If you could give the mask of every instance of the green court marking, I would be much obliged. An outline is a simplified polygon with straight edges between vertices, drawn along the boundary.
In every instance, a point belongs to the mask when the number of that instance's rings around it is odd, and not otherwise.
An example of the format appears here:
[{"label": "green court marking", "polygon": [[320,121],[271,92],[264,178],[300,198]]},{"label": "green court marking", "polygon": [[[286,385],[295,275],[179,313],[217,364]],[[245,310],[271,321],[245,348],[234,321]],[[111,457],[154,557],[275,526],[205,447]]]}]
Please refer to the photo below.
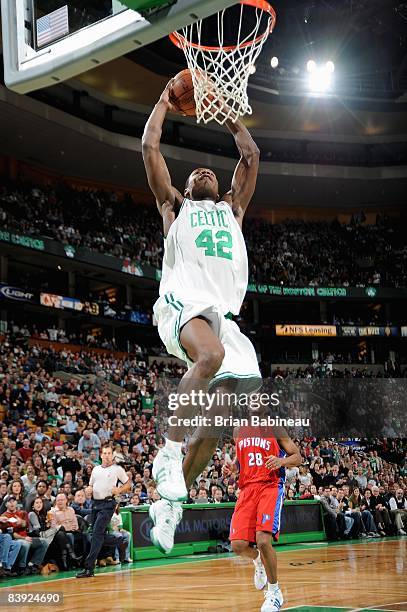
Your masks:
[{"label": "green court marking", "polygon": [[[295,612],[334,612],[346,610],[353,610],[349,607],[336,607],[316,606],[300,606],[296,607],[290,607],[286,609]],[[284,612],[284,607],[283,610]]]}]

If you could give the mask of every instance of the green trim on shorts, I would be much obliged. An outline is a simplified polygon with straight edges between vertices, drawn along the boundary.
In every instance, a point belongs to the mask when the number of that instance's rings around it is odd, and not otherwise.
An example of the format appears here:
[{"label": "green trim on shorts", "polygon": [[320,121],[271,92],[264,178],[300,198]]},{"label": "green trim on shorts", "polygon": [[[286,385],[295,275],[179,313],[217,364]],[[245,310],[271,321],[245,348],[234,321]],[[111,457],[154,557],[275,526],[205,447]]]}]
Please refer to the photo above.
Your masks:
[{"label": "green trim on shorts", "polygon": [[184,308],[184,304],[178,300],[176,300],[173,293],[171,291],[164,296],[167,304],[171,305],[178,313],[174,326],[174,337],[184,357],[184,361],[188,363],[188,361],[193,362],[183,347],[180,341],[180,325],[182,313]]},{"label": "green trim on shorts", "polygon": [[165,293],[165,297],[166,303],[172,306],[178,311],[182,311],[182,310],[184,306],[179,300],[175,300],[174,296],[172,292],[170,292],[166,294]]},{"label": "green trim on shorts", "polygon": [[255,378],[261,380],[262,380],[262,377],[257,374],[238,374],[231,372],[223,372],[225,373],[218,374],[214,376],[211,380],[211,381],[216,379],[219,378],[229,377],[240,378]]},{"label": "green trim on shorts", "polygon": [[233,320],[234,315],[233,314],[233,313],[229,311],[228,313],[224,315],[225,318],[229,320]]},{"label": "green trim on shorts", "polygon": [[237,379],[246,380],[250,379],[259,381],[259,387],[260,389],[262,381],[262,377],[257,374],[249,374],[245,375],[241,374],[237,374],[232,372],[225,372],[220,374],[215,375],[211,380],[209,384],[209,388],[219,381],[226,379]]}]

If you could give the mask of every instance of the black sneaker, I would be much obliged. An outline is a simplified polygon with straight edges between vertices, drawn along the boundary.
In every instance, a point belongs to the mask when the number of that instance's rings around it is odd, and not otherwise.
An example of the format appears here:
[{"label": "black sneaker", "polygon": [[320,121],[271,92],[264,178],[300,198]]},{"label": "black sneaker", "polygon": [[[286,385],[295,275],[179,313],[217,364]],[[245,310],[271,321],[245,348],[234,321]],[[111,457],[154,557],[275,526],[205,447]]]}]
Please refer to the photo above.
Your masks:
[{"label": "black sneaker", "polygon": [[76,577],[79,578],[87,578],[94,577],[94,571],[90,569],[86,568],[76,574]]}]

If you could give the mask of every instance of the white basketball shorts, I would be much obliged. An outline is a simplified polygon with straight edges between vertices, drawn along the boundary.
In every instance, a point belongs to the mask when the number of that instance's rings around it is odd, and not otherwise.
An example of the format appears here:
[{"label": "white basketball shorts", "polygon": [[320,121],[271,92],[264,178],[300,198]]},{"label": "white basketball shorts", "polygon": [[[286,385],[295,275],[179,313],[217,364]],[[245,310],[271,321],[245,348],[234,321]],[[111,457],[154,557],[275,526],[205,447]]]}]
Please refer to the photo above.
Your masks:
[{"label": "white basketball shorts", "polygon": [[193,318],[200,316],[207,320],[210,326],[223,345],[225,352],[224,359],[220,368],[210,383],[210,388],[224,379],[235,379],[238,383],[238,392],[252,392],[258,390],[261,385],[261,376],[255,351],[251,342],[240,330],[237,324],[226,315],[218,308],[203,302],[182,299],[172,292],[168,292],[157,300],[153,309],[158,325],[159,335],[169,354],[176,356],[185,362],[189,368],[193,367],[193,362],[182,347],[180,341],[180,331],[185,324]]}]

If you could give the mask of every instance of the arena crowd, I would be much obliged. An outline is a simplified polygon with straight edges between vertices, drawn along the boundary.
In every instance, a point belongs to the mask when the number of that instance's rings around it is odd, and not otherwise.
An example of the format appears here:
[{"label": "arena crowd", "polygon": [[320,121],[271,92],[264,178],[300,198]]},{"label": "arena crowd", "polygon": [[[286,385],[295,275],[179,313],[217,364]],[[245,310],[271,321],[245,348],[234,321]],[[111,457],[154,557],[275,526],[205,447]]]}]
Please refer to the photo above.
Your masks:
[{"label": "arena crowd", "polygon": [[[298,286],[315,285],[348,286],[402,286],[405,282],[407,267],[407,248],[401,221],[378,215],[376,225],[363,224],[363,217],[355,215],[349,224],[321,222],[309,222],[290,220],[273,225],[264,220],[246,218],[244,228],[249,255],[250,281]],[[129,258],[134,265],[146,263],[160,269],[162,256],[162,229],[159,217],[154,207],[137,205],[129,194],[119,198],[115,192],[89,190],[76,190],[64,184],[47,188],[22,182],[4,182],[0,186],[0,228],[18,231],[28,235],[48,237],[75,248],[80,246],[121,258]]]},{"label": "arena crowd", "polygon": [[[159,498],[151,475],[152,462],[164,439],[155,394],[168,378],[181,376],[183,370],[176,364],[147,364],[143,354],[122,359],[109,352],[99,355],[85,350],[75,354],[36,347],[21,347],[6,336],[0,346],[0,563],[0,575],[4,577],[73,568],[81,565],[89,547],[92,501],[86,489],[94,466],[100,464],[100,449],[105,444],[112,445],[116,462],[124,467],[132,483],[131,492],[121,497],[120,506],[136,506],[153,503]],[[383,437],[367,440],[320,438],[305,435],[297,438],[303,458],[301,467],[287,470],[286,499],[319,499],[324,507],[328,537],[335,539],[404,535],[407,522],[407,457],[405,440]],[[188,503],[235,501],[239,494],[238,479],[222,475],[222,468],[236,456],[231,438],[222,441],[208,465],[190,489]],[[124,531],[118,509],[109,528],[116,536],[119,545],[102,549],[98,562],[100,566],[131,562],[128,532]],[[90,372],[96,374],[93,384],[79,374]],[[73,373],[58,379],[53,372],[59,369]],[[111,393],[109,381],[120,387],[117,396]],[[125,552],[119,544],[124,537],[128,544]]]}]

